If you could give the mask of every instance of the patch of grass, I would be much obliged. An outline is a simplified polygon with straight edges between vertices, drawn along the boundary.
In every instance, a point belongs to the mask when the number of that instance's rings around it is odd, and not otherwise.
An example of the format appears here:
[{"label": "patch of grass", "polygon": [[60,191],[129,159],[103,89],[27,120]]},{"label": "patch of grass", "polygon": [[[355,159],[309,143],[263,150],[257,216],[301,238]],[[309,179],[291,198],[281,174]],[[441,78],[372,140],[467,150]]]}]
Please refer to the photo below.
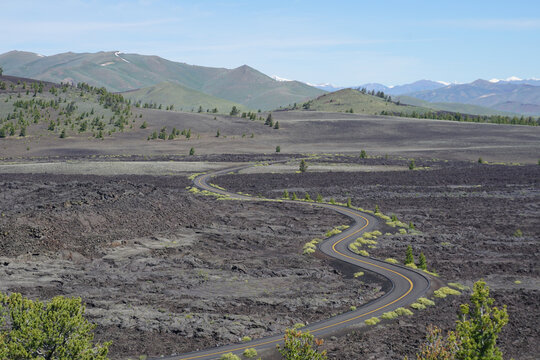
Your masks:
[{"label": "patch of grass", "polygon": [[439,298],[444,298],[448,296],[449,295],[461,295],[461,292],[458,291],[449,287],[442,287],[439,289],[434,291],[434,297]]},{"label": "patch of grass", "polygon": [[421,304],[421,303],[416,302],[410,305],[411,307],[412,308],[416,310],[422,310],[426,309],[426,305]]},{"label": "patch of grass", "polygon": [[470,288],[469,287],[456,282],[451,282],[447,284],[449,285],[448,286],[456,289],[460,291],[470,290]]},{"label": "patch of grass", "polygon": [[376,317],[372,317],[372,318],[365,320],[365,324],[368,325],[375,325],[380,322],[380,319]]},{"label": "patch of grass", "polygon": [[435,305],[435,301],[431,300],[427,298],[419,298],[415,301],[418,303],[427,306],[433,306]]},{"label": "patch of grass", "polygon": [[395,311],[398,316],[412,316],[413,314],[413,312],[411,310],[401,307],[395,310]]},{"label": "patch of grass", "polygon": [[424,297],[420,297],[422,298],[418,298],[416,302],[423,305],[428,306],[434,306],[435,304],[435,302],[434,301]]},{"label": "patch of grass", "polygon": [[409,263],[404,265],[413,269],[417,269],[418,268],[416,264],[412,263]]},{"label": "patch of grass", "polygon": [[312,240],[304,245],[303,250],[303,254],[311,254],[315,252],[316,250],[316,244],[317,244],[322,240],[318,238],[316,238]]},{"label": "patch of grass", "polygon": [[211,186],[217,189],[224,191],[226,191],[226,189],[216,184],[211,183],[210,186]]},{"label": "patch of grass", "polygon": [[391,312],[386,312],[380,317],[383,319],[388,320],[397,318],[399,315],[394,311],[389,311]]}]

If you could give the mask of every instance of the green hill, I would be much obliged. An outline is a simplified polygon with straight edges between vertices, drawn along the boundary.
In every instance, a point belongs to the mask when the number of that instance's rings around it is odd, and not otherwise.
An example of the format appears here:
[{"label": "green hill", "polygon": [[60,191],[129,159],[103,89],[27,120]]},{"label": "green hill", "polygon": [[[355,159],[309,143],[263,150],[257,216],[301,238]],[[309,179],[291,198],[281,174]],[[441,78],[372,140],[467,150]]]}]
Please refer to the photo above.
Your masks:
[{"label": "green hill", "polygon": [[400,113],[413,113],[411,112],[423,113],[429,110],[425,108],[407,105],[398,105],[395,103],[387,101],[379,97],[362,93],[362,92],[349,88],[326,94],[318,97],[303,104],[303,108],[309,110],[332,112],[346,112],[352,109],[354,113],[377,115],[381,114],[382,111]]},{"label": "green hill", "polygon": [[211,110],[217,108],[219,113],[229,113],[232,107],[235,106],[240,109],[245,109],[245,106],[226,100],[209,95],[186,87],[176,83],[169,82],[165,82],[146,88],[122,93],[123,96],[134,101],[139,101],[142,103],[148,103],[161,104],[164,106],[174,105],[174,109],[182,111],[196,111],[201,106],[206,113],[207,109]]},{"label": "green hill", "polygon": [[166,81],[175,82],[193,90],[241,104],[249,108],[267,110],[306,100],[326,92],[299,82],[279,82],[246,65],[233,69],[205,67],[170,61],[159,57],[115,52],[81,53],[66,53],[43,57],[36,54],[16,51],[0,55],[0,62],[5,74],[32,78],[54,82],[84,82],[97,87],[106,87],[109,91],[120,92],[153,86]]},{"label": "green hill", "polygon": [[433,110],[454,112],[475,115],[497,115],[512,116],[516,114],[514,113],[508,112],[484,107],[476,105],[459,103],[448,103],[440,102],[432,103],[427,101],[412,97],[403,95],[395,98],[405,104],[421,107],[433,109]]}]

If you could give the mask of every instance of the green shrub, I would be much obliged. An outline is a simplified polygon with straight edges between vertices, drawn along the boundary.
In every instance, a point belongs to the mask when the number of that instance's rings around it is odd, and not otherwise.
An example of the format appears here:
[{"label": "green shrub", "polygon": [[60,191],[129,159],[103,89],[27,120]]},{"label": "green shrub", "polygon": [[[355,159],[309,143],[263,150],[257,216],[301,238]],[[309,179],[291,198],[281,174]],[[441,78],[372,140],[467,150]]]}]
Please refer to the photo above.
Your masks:
[{"label": "green shrub", "polygon": [[401,307],[395,310],[395,311],[398,316],[412,316],[413,314],[413,312],[411,310]]},{"label": "green shrub", "polygon": [[242,342],[248,342],[252,340],[253,339],[249,336],[243,336],[241,339]]},{"label": "green shrub", "polygon": [[416,302],[410,305],[411,307],[412,308],[416,310],[422,310],[426,309],[426,305],[421,304],[421,303]]},{"label": "green shrub", "polygon": [[413,269],[417,269],[419,267],[415,266],[417,265],[413,263],[409,263],[404,265]]},{"label": "green shrub", "polygon": [[360,272],[362,271],[354,273],[354,278],[360,277],[364,275],[364,272]]},{"label": "green shrub", "polygon": [[305,327],[305,324],[301,323],[297,323],[293,325],[293,329],[297,330],[302,328]]},{"label": "green shrub", "polygon": [[258,354],[256,350],[257,349],[252,348],[248,348],[243,352],[243,356],[247,358],[255,358]]},{"label": "green shrub", "polygon": [[290,196],[288,191],[285,189],[282,195],[282,198],[285,199],[289,199]]},{"label": "green shrub", "polygon": [[358,253],[359,255],[368,257],[369,255],[369,253],[365,250],[359,250]]},{"label": "green shrub", "polygon": [[434,291],[434,297],[439,298],[444,298],[448,295],[461,295],[461,292],[458,291],[449,287],[442,287],[439,289]]},{"label": "green shrub", "polygon": [[386,312],[380,317],[383,319],[387,320],[394,319],[398,317],[398,314],[394,311],[389,311],[391,312]]},{"label": "green shrub", "polygon": [[231,352],[232,353],[227,353],[222,355],[220,358],[220,360],[241,360],[239,356],[236,355]]},{"label": "green shrub", "polygon": [[523,237],[523,232],[519,229],[518,229],[514,232],[513,236],[516,237]]},{"label": "green shrub", "polygon": [[434,301],[424,297],[418,298],[416,302],[426,306],[434,306],[435,304],[435,302]]},{"label": "green shrub", "polygon": [[350,311],[354,311],[358,309],[357,308],[356,306],[350,306]]},{"label": "green shrub", "polygon": [[278,350],[284,359],[297,360],[305,359],[314,360],[327,360],[326,351],[319,351],[317,348],[323,344],[323,340],[316,339],[311,333],[307,332],[303,333],[296,329],[287,329],[284,338],[284,342],[282,346],[278,346]]},{"label": "green shrub", "polygon": [[394,264],[398,264],[399,263],[396,259],[392,258],[389,258],[385,259],[386,262]]},{"label": "green shrub", "polygon": [[380,319],[376,317],[372,317],[372,318],[365,320],[365,324],[368,325],[375,325],[380,322]]},{"label": "green shrub", "polygon": [[399,234],[405,235],[406,233],[407,235],[407,230],[403,228],[399,229]]},{"label": "green shrub", "polygon": [[12,293],[8,296],[0,293],[0,321],[2,325],[0,329],[0,358],[5,359],[81,359],[106,360],[110,343],[98,344],[93,342],[95,325],[91,324],[84,316],[85,308],[80,298],[66,298],[62,296],[57,296],[45,303],[38,300],[32,300],[25,298],[19,293]]}]

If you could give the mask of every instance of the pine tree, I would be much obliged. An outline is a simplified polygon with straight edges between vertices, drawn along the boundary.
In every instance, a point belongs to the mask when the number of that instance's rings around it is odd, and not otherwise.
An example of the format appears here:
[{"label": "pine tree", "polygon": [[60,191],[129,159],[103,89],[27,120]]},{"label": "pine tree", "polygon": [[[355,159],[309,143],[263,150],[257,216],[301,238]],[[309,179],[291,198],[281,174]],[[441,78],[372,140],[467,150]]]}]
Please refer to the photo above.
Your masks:
[{"label": "pine tree", "polygon": [[316,200],[318,203],[322,203],[323,201],[322,195],[321,194],[317,194],[317,196]]},{"label": "pine tree", "polygon": [[285,189],[282,196],[283,199],[289,199],[290,196],[288,191]]},{"label": "pine tree", "polygon": [[292,200],[297,200],[298,199],[296,193],[293,192],[291,199]]},{"label": "pine tree", "polygon": [[189,153],[190,156],[193,156],[195,154],[195,150],[194,147],[191,147]]},{"label": "pine tree", "polygon": [[414,170],[415,168],[415,163],[414,159],[412,159],[409,164],[409,170]]},{"label": "pine tree", "polygon": [[467,304],[462,304],[460,311],[461,315],[456,325],[456,336],[460,343],[456,355],[456,359],[487,360],[502,360],[502,353],[495,343],[502,328],[502,327],[508,323],[508,314],[505,306],[501,309],[493,307],[494,299],[489,297],[489,289],[484,281],[479,281],[474,284],[471,299],[472,307]]},{"label": "pine tree", "polygon": [[310,197],[309,193],[306,192],[305,194],[305,198],[303,198],[307,201],[312,201],[311,197]]},{"label": "pine tree", "polygon": [[414,259],[412,247],[413,246],[409,245],[408,246],[406,251],[405,264],[412,264],[414,263]]},{"label": "pine tree", "polygon": [[265,124],[265,125],[270,126],[271,123],[273,123],[272,115],[273,114],[269,113],[266,119]]},{"label": "pine tree", "polygon": [[427,268],[427,264],[425,256],[423,252],[421,252],[419,258],[419,263],[418,268],[423,269],[421,270],[426,270]]},{"label": "pine tree", "polygon": [[275,152],[278,153],[282,150],[281,149],[280,146],[276,146]]},{"label": "pine tree", "polygon": [[380,210],[378,205],[375,205],[375,209],[374,212],[375,214],[380,213]]},{"label": "pine tree", "polygon": [[306,160],[302,159],[299,166],[299,171],[302,173],[306,172],[308,167],[308,166],[305,161]]},{"label": "pine tree", "polygon": [[348,208],[352,207],[351,199],[350,196],[347,200],[347,207],[350,207]]},{"label": "pine tree", "polygon": [[216,135],[217,138],[221,137],[220,136],[220,131],[218,128]]},{"label": "pine tree", "polygon": [[367,158],[367,154],[365,150],[361,150],[360,157],[360,158],[364,159]]},{"label": "pine tree", "polygon": [[274,127],[274,129],[279,129],[280,128],[279,123],[279,121],[276,121]]}]

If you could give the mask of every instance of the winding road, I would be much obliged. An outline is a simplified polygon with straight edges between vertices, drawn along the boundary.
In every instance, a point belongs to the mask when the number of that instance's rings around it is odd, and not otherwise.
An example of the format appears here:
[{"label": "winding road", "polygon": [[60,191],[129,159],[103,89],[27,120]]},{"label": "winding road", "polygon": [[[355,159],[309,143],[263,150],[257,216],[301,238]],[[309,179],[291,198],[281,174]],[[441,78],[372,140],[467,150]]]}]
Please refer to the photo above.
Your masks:
[{"label": "winding road", "polygon": [[[411,304],[418,298],[424,295],[430,288],[429,278],[420,272],[403,266],[391,264],[374,258],[357,255],[348,249],[348,245],[364,232],[376,229],[378,222],[377,217],[349,208],[335,205],[312,202],[303,202],[287,200],[281,200],[285,202],[314,206],[330,209],[347,216],[353,220],[353,225],[341,233],[331,237],[319,244],[319,250],[332,257],[378,274],[388,279],[393,286],[385,295],[366,304],[353,311],[347,312],[309,325],[301,330],[307,330],[319,337],[330,334],[388,311]],[[230,345],[179,355],[159,358],[171,360],[188,360],[195,359],[202,360],[217,359],[222,355],[230,352],[240,355],[246,348],[254,348],[258,351],[274,347],[283,342],[283,335],[275,335],[243,343]],[[263,200],[248,196],[236,194],[210,186],[208,181],[213,177],[241,170],[254,165],[245,165],[198,176],[194,179],[194,185],[201,189],[228,196],[233,199],[256,201]]]}]

